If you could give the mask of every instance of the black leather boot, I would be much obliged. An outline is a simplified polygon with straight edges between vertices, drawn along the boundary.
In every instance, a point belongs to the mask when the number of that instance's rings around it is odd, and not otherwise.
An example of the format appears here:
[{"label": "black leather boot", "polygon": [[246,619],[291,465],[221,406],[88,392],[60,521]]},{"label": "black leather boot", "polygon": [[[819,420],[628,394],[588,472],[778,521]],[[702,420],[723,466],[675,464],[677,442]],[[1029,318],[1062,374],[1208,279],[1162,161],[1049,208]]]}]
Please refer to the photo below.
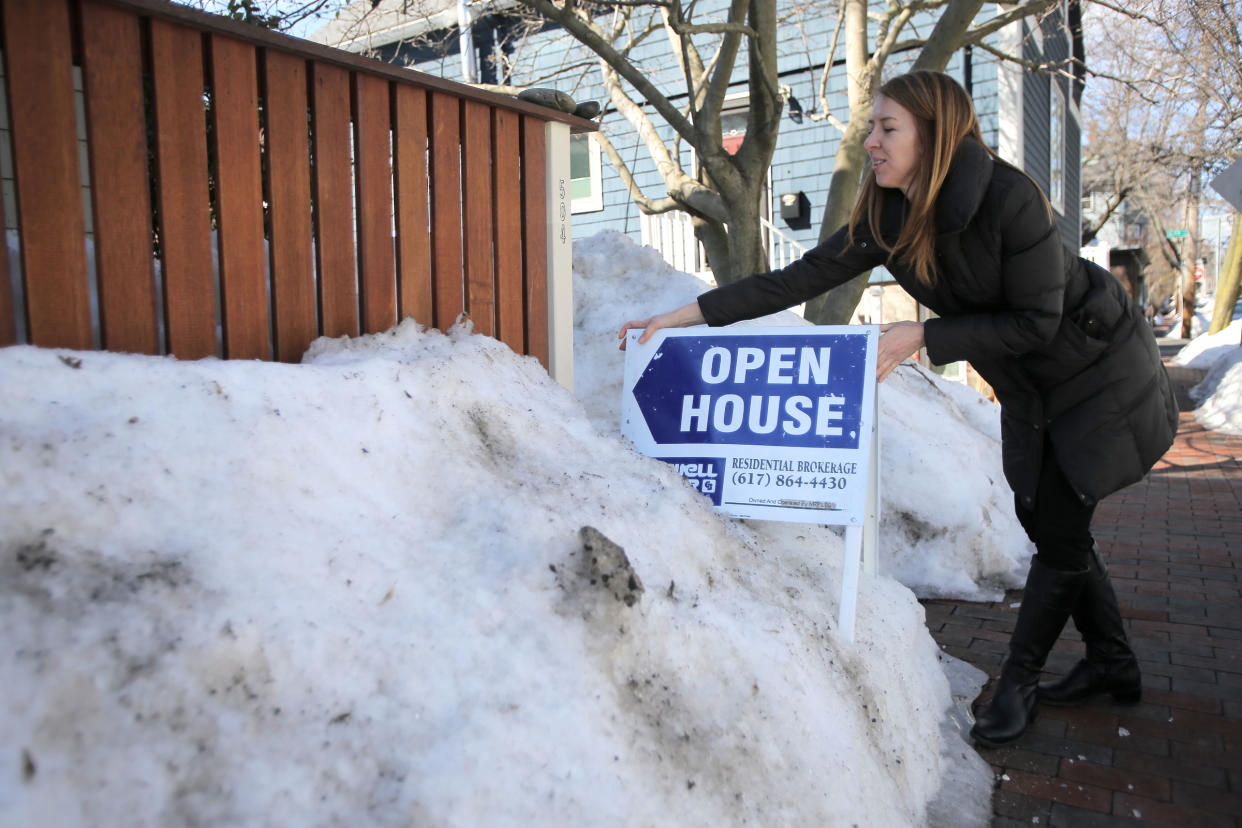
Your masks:
[{"label": "black leather boot", "polygon": [[1045,566],[1037,558],[1032,561],[1016,623],[1010,640],[1009,653],[992,698],[977,714],[971,737],[984,747],[998,747],[1013,741],[1023,734],[1037,712],[1039,678],[1048,653],[1058,638],[1087,580],[1088,570],[1073,572],[1055,570]]},{"label": "black leather boot", "polygon": [[1142,694],[1141,673],[1137,659],[1129,645],[1112,585],[1097,549],[1093,549],[1088,562],[1090,575],[1071,616],[1084,639],[1086,654],[1063,680],[1039,686],[1039,701],[1060,706],[1074,705],[1101,694],[1110,694],[1119,704],[1138,704]]}]

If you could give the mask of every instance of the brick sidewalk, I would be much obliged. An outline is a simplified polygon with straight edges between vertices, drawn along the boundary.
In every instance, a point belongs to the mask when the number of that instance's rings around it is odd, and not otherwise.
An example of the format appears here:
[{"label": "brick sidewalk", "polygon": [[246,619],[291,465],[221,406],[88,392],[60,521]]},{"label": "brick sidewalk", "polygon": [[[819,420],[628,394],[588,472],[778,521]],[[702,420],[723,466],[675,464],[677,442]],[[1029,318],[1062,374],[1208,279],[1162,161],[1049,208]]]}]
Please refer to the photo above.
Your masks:
[{"label": "brick sidewalk", "polygon": [[[1152,824],[1178,827],[1242,826],[1242,471],[1242,439],[1203,430],[1190,413],[1183,412],[1175,445],[1145,480],[1107,498],[1097,509],[1094,526],[1144,678],[1144,701],[1136,707],[1117,707],[1106,696],[1081,708],[1044,707],[1026,735],[1005,749],[979,751],[997,772],[993,826],[1110,826]],[[924,601],[929,630],[943,649],[996,677],[999,671],[1021,595],[1015,590],[1000,604]],[[1065,673],[1082,654],[1081,641],[1071,622],[1047,662],[1047,675]]]}]

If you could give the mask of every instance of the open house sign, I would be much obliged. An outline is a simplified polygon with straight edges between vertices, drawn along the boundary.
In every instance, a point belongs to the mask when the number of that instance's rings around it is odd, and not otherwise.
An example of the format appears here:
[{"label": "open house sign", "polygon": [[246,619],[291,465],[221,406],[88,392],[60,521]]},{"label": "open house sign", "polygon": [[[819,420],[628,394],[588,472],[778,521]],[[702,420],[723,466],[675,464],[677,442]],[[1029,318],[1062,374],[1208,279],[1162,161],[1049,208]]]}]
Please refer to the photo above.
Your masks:
[{"label": "open house sign", "polygon": [[621,430],[642,452],[670,463],[721,510],[737,517],[857,526],[863,519],[870,470],[875,406],[875,357],[879,329],[874,326],[811,326],[668,330],[659,332],[644,346],[637,345],[638,331],[628,334]]}]

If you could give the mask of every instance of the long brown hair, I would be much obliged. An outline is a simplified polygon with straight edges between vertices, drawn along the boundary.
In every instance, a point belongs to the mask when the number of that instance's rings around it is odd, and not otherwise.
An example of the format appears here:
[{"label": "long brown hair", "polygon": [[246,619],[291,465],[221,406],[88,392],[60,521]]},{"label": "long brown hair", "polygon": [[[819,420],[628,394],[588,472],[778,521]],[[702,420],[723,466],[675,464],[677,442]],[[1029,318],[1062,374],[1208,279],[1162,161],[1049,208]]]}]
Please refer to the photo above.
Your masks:
[{"label": "long brown hair", "polygon": [[919,281],[929,286],[935,283],[935,204],[955,154],[965,139],[970,137],[984,144],[972,100],[963,87],[947,75],[939,72],[920,70],[894,77],[882,85],[877,94],[893,101],[908,111],[915,119],[921,156],[907,193],[909,203],[905,224],[894,245],[890,246],[879,231],[883,191],[876,183],[874,171],[867,175],[849,221],[849,240],[852,245],[854,228],[864,222],[878,244],[892,256],[899,257],[912,266]]}]

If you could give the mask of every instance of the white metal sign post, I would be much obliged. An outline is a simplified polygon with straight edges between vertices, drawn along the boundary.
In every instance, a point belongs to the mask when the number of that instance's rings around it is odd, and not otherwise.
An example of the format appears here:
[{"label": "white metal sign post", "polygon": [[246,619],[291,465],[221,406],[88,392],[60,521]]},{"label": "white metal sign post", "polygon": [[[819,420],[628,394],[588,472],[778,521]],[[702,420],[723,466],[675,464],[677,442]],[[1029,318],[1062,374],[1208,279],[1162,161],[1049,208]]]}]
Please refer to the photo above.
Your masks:
[{"label": "white metal sign post", "polygon": [[845,526],[845,548],[839,623],[843,636],[852,641],[860,567],[874,575],[878,537],[878,431],[875,372],[878,326],[818,326],[669,330],[657,332],[646,345],[638,345],[638,330],[628,333],[621,430],[642,453],[669,462],[721,511],[736,517]]}]

